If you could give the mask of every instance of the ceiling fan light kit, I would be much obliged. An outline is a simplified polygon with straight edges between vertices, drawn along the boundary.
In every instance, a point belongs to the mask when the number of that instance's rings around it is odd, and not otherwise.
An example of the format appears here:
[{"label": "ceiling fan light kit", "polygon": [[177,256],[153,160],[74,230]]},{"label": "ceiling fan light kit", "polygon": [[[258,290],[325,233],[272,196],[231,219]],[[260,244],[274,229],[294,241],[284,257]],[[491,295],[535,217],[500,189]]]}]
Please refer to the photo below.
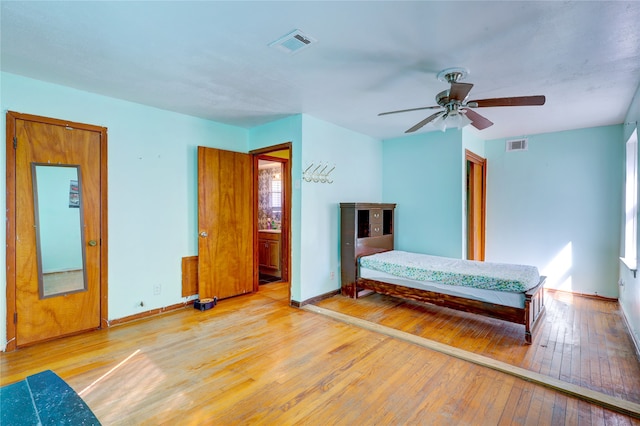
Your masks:
[{"label": "ceiling fan light kit", "polygon": [[433,125],[437,128],[443,132],[448,128],[456,128],[461,129],[466,126],[473,123],[463,112],[459,112],[456,114],[444,114],[440,118],[433,121]]},{"label": "ceiling fan light kit", "polygon": [[474,84],[459,82],[469,76],[469,72],[466,68],[456,67],[442,70],[437,75],[437,79],[450,84],[450,88],[437,94],[435,99],[438,106],[421,107],[380,113],[379,116],[405,112],[432,109],[444,109],[429,116],[412,127],[404,132],[411,133],[430,123],[435,127],[445,132],[446,128],[456,127],[460,129],[465,126],[470,124],[478,130],[482,130],[493,125],[491,121],[475,111],[471,108],[518,106],[535,106],[544,105],[546,99],[544,95],[498,98],[467,101],[468,96]]}]

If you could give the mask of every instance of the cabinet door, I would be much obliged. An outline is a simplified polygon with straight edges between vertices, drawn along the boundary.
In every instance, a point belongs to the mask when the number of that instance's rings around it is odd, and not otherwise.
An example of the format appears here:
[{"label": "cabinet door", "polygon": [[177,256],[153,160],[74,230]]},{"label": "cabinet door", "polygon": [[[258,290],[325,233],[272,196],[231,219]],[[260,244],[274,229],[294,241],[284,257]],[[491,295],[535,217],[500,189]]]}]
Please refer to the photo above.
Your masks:
[{"label": "cabinet door", "polygon": [[269,247],[269,242],[268,240],[260,239],[258,244],[259,252],[259,265],[269,267],[270,254]]},{"label": "cabinet door", "polygon": [[269,258],[269,267],[276,269],[280,269],[280,245],[278,241],[269,241],[269,246],[268,250]]}]

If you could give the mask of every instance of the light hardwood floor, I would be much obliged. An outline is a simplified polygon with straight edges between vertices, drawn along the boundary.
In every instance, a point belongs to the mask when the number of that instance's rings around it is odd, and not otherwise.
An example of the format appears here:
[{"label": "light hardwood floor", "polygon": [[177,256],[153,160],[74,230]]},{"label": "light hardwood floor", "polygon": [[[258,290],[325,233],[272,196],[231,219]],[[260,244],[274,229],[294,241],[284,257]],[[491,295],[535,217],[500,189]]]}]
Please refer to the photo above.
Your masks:
[{"label": "light hardwood floor", "polygon": [[[516,378],[377,333],[288,306],[286,284],[268,284],[259,293],[221,301],[213,310],[202,312],[189,308],[103,330],[24,348],[0,356],[0,384],[7,384],[50,368],[79,392],[103,424],[255,424],[360,425],[449,424],[474,425],[523,424],[640,424],[637,420]],[[532,346],[523,345],[521,327],[494,320],[377,295],[355,301],[337,296],[317,304],[440,341],[639,403],[640,399],[640,368],[615,303],[549,293],[547,314]]]},{"label": "light hardwood floor", "polygon": [[426,304],[375,294],[357,300],[341,297],[334,297],[318,303],[319,306],[377,323],[520,367],[629,401],[640,403],[640,365],[617,302],[578,296],[567,293],[546,291],[546,312],[530,346],[523,344],[524,326],[514,324]]}]

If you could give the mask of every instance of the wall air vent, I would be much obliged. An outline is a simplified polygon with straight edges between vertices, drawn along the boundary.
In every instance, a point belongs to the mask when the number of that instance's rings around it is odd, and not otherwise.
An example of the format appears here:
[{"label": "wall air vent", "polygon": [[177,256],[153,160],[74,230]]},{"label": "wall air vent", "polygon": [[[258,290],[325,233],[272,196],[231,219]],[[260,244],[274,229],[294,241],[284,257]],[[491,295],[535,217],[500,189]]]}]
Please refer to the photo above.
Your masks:
[{"label": "wall air vent", "polygon": [[294,54],[300,51],[309,47],[309,46],[314,43],[318,41],[313,38],[304,34],[299,30],[295,30],[290,33],[269,44],[270,47],[273,47],[282,51],[289,54]]},{"label": "wall air vent", "polygon": [[507,152],[514,151],[526,151],[528,148],[528,141],[526,138],[524,138],[520,139],[506,140],[506,150]]}]

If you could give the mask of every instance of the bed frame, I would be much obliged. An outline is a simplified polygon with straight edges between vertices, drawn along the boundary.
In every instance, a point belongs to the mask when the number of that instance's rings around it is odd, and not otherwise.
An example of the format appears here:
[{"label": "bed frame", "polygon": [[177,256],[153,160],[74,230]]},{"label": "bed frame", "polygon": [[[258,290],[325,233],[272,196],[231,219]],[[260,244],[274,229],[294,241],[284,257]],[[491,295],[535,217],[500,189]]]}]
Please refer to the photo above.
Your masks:
[{"label": "bed frame", "polygon": [[354,291],[355,298],[365,295],[372,292],[434,304],[440,306],[490,317],[518,324],[525,325],[525,343],[532,344],[533,334],[539,319],[544,312],[543,290],[545,277],[541,277],[539,284],[525,293],[525,308],[518,308],[489,303],[430,291],[417,289],[358,277],[353,286],[357,286],[357,292]]},{"label": "bed frame", "polygon": [[359,257],[394,250],[394,241],[393,228],[395,204],[369,203],[341,203],[341,287],[342,295],[354,298],[362,297],[373,292],[423,302],[503,320],[525,326],[525,342],[531,345],[534,332],[545,309],[544,302],[544,284],[546,277],[542,276],[536,286],[524,293],[525,301],[523,309],[479,301],[458,296],[453,296],[426,290],[421,290],[374,280],[366,279],[359,276]]},{"label": "bed frame", "polygon": [[[428,303],[452,309],[481,315],[523,325],[525,329],[525,343],[532,344],[533,334],[545,309],[544,302],[544,283],[547,277],[541,276],[538,285],[524,293],[525,299],[523,308],[518,308],[479,301],[462,297],[449,295],[426,290],[422,290],[360,277],[358,272],[354,281],[342,285],[342,294],[354,298],[362,297],[374,292],[386,295]],[[364,246],[356,259],[356,272],[359,271],[359,257],[388,250],[381,249],[367,250]]]}]

